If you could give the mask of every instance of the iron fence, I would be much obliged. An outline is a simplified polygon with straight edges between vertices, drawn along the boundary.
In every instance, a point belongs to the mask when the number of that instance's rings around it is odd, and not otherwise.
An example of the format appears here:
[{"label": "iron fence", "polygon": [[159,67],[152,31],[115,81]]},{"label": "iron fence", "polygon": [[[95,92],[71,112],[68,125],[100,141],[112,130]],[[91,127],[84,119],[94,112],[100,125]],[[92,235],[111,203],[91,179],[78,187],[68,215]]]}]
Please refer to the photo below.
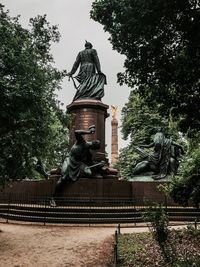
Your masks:
[{"label": "iron fence", "polygon": [[134,224],[144,222],[143,215],[147,208],[153,205],[161,204],[167,213],[170,221],[191,222],[199,222],[200,218],[200,210],[191,206],[187,207],[183,207],[179,206],[174,203],[168,203],[166,198],[162,200],[158,199],[150,199],[120,198],[120,199],[109,197],[111,198],[103,198],[85,195],[79,196],[74,194],[55,198],[56,206],[50,206],[51,198],[50,196],[39,197],[25,194],[11,194],[2,193],[0,196],[0,217],[7,222],[11,220],[19,221],[47,223],[82,224],[110,224],[127,223]]}]

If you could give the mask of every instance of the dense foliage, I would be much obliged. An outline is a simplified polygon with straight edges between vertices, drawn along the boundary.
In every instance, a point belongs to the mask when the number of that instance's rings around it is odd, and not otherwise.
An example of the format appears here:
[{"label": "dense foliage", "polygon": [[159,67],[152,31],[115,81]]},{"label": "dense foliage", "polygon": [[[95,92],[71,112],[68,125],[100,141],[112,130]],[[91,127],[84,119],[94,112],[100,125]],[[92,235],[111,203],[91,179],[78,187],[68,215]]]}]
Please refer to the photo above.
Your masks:
[{"label": "dense foliage", "polygon": [[169,187],[169,193],[172,198],[178,203],[185,206],[189,204],[190,203],[197,207],[199,207],[200,201],[200,145],[198,144],[195,149],[192,149],[192,150],[184,160],[181,170],[180,174],[172,180],[172,184]]},{"label": "dense foliage", "polygon": [[109,1],[105,0],[95,0],[93,6],[90,17],[104,25],[104,30],[110,33],[110,40],[114,49],[120,53],[125,55],[126,59],[124,64],[125,72],[117,74],[120,84],[126,83],[141,95],[148,104],[148,106],[157,105],[158,111],[161,116],[169,116],[170,113],[178,122],[180,131],[184,133],[190,131],[191,135],[200,130],[200,113],[199,109],[200,99],[200,27],[200,5],[199,1],[189,0],[182,0],[178,1],[174,0],[167,1],[161,0],[157,1],[147,0],[113,0]]},{"label": "dense foliage", "polygon": [[139,94],[133,90],[130,94],[128,102],[125,105],[122,110],[122,134],[126,140],[129,136],[132,143],[136,145],[140,143],[151,143],[150,139],[153,134],[155,134],[157,128],[160,127],[167,128],[168,121],[164,118],[159,115],[158,110],[156,106],[150,108]]},{"label": "dense foliage", "polygon": [[4,10],[4,6],[0,5],[0,33],[1,37],[0,54],[0,88],[1,92],[0,97],[0,148],[1,152],[0,159],[0,174],[2,177],[17,178],[31,177],[36,159],[48,162],[50,168],[59,161],[64,149],[67,147],[66,131],[67,119],[63,113],[56,98],[55,91],[60,88],[60,82],[66,73],[59,71],[53,67],[53,59],[50,51],[52,42],[58,42],[60,36],[56,26],[50,26],[46,19],[46,16],[39,16],[30,20],[30,25],[29,29],[25,29],[20,25],[18,17],[13,18],[9,16],[9,12]]},{"label": "dense foliage", "polygon": [[130,142],[128,146],[122,149],[121,149],[117,166],[120,170],[121,176],[126,179],[129,179],[132,175],[135,164],[138,162],[139,156],[135,148],[136,147],[142,144],[147,144],[151,143],[156,132],[159,127],[164,128],[165,136],[171,138],[179,143],[183,143],[177,129],[177,123],[174,122],[170,113],[168,119],[159,115],[157,106],[149,107],[148,105],[140,95],[133,90],[130,94],[128,103],[126,103],[122,110],[122,132],[125,139],[129,138]]},{"label": "dense foliage", "polygon": [[169,225],[169,220],[166,212],[162,206],[160,205],[156,206],[151,206],[148,208],[147,208],[145,213],[144,214],[144,220],[148,223],[150,223],[150,229],[152,233],[154,238],[158,243],[161,247],[163,247],[165,242],[166,242],[169,234],[168,223]]},{"label": "dense foliage", "polygon": [[[119,167],[122,171],[122,175],[126,177],[131,174],[135,161],[134,146],[141,142],[149,143],[150,137],[159,123],[162,127],[164,124],[167,131],[174,139],[178,138],[178,132],[183,134],[187,140],[189,147],[193,146],[193,148],[199,144],[199,139],[196,137],[200,129],[200,111],[199,111],[200,99],[200,2],[193,0],[182,0],[178,1],[174,0],[167,1],[161,0],[157,1],[147,0],[124,0],[120,1],[114,0],[95,0],[92,7],[91,17],[100,23],[104,26],[104,30],[110,33],[110,41],[114,49],[126,57],[124,64],[125,69],[124,73],[118,73],[118,81],[121,85],[125,83],[132,88],[128,103],[124,107],[122,113],[122,131],[125,138],[130,137],[130,145],[121,151],[120,156]],[[187,169],[187,165],[192,166],[195,164],[195,170],[199,168],[198,162],[194,160],[197,150],[193,151],[189,148],[189,153],[183,169]],[[186,175],[186,171],[182,181],[184,183]]]}]

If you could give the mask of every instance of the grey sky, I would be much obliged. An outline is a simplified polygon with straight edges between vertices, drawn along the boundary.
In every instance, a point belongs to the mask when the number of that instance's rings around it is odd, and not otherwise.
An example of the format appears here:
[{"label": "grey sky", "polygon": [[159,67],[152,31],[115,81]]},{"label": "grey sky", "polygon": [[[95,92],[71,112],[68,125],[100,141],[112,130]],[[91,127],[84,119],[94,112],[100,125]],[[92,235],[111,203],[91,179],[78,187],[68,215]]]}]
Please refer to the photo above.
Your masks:
[{"label": "grey sky", "polygon": [[[102,70],[107,76],[107,80],[108,84],[105,88],[105,96],[102,100],[105,104],[118,106],[118,118],[120,122],[120,113],[121,109],[127,101],[130,91],[130,89],[125,86],[121,87],[117,84],[117,79],[116,74],[123,70],[124,57],[116,52],[112,50],[112,46],[108,40],[109,35],[103,31],[103,26],[91,19],[89,14],[93,0],[2,0],[0,1],[10,12],[11,16],[21,15],[20,21],[23,26],[27,27],[29,22],[29,18],[39,15],[47,14],[47,19],[51,24],[58,25],[61,36],[60,42],[52,46],[52,51],[57,69],[66,69],[70,71],[78,52],[83,49],[85,40],[90,41],[98,53],[100,59]],[[66,105],[71,102],[75,93],[72,83],[65,78],[62,84],[62,90],[58,92],[58,98]],[[110,117],[106,123],[106,142],[108,146],[107,151],[110,155],[111,125]],[[121,139],[120,130],[119,133],[119,146],[120,148],[124,146],[126,142]]]}]

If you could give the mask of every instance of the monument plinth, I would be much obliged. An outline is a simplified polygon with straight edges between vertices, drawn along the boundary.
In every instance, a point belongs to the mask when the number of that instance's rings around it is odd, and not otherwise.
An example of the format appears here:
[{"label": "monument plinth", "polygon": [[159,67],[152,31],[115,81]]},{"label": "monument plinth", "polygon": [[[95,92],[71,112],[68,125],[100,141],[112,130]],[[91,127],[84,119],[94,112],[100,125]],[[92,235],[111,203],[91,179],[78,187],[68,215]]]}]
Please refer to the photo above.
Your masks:
[{"label": "monument plinth", "polygon": [[71,116],[71,123],[69,137],[69,147],[71,148],[72,146],[76,141],[74,134],[75,130],[81,129],[86,130],[92,125],[96,125],[96,130],[94,134],[92,136],[88,135],[85,135],[84,137],[86,141],[91,141],[95,139],[99,140],[101,144],[101,146],[98,152],[95,156],[95,160],[104,160],[106,159],[105,150],[105,121],[106,119],[109,115],[107,111],[109,107],[109,106],[103,103],[99,100],[94,100],[86,99],[84,100],[77,100],[73,102],[69,105],[67,107],[67,112],[72,115]]}]

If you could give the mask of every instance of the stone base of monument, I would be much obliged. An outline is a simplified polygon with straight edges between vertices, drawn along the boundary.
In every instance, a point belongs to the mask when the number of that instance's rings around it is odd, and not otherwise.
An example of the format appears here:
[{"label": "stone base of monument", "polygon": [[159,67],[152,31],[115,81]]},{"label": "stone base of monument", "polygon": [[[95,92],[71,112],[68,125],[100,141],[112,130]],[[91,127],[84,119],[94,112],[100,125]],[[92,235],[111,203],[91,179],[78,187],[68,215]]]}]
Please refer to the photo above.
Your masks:
[{"label": "stone base of monument", "polygon": [[[165,196],[165,195],[159,188],[160,185],[165,185],[169,182],[159,181],[136,181],[132,182],[110,178],[108,177],[107,179],[91,178],[80,178],[77,182],[67,181],[62,191],[60,196],[64,198],[81,199],[81,200],[88,199],[105,199],[103,200],[110,199],[116,201],[132,201],[133,204],[138,205],[145,205],[146,202],[156,202],[165,204],[166,203],[173,205],[173,201]],[[50,180],[34,181],[28,181],[12,182],[1,192],[12,196],[12,194],[26,196],[33,196],[38,198],[43,197],[51,197],[54,191],[55,186],[59,176],[52,176]]]},{"label": "stone base of monument", "polygon": [[105,144],[105,121],[106,119],[109,115],[107,111],[109,107],[109,106],[105,104],[98,100],[91,100],[87,99],[85,100],[77,100],[67,106],[67,111],[71,116],[71,123],[69,137],[69,148],[73,147],[72,146],[76,141],[74,133],[75,130],[88,130],[89,126],[94,125],[96,126],[95,133],[92,135],[85,135],[84,138],[87,141],[95,140],[99,140],[101,144],[100,148],[94,156],[94,160],[99,161],[104,160],[106,159]]},{"label": "stone base of monument", "polygon": [[[159,180],[155,180],[155,176],[157,176],[150,173],[145,173],[147,174],[139,175],[134,175],[134,177],[129,179],[129,181],[137,182],[135,181],[144,182],[157,182],[160,180],[158,179]],[[172,177],[169,175],[168,174],[165,178],[159,179],[161,180],[160,181],[164,182],[168,182],[170,181]]]}]

